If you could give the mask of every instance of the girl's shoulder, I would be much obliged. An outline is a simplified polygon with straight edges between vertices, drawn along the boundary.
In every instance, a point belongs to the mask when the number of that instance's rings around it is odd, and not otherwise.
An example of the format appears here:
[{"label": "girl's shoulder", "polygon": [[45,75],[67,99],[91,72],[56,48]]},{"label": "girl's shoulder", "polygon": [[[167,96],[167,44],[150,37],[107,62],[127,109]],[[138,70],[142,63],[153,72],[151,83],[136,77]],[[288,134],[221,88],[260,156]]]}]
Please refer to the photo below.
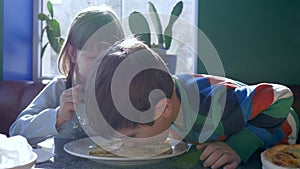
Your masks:
[{"label": "girl's shoulder", "polygon": [[57,83],[66,83],[67,80],[65,76],[57,76],[53,78],[50,82]]},{"label": "girl's shoulder", "polygon": [[48,82],[47,83],[46,89],[48,87],[54,88],[52,87],[57,88],[66,88],[66,77],[62,76],[58,76],[56,77],[55,77]]}]

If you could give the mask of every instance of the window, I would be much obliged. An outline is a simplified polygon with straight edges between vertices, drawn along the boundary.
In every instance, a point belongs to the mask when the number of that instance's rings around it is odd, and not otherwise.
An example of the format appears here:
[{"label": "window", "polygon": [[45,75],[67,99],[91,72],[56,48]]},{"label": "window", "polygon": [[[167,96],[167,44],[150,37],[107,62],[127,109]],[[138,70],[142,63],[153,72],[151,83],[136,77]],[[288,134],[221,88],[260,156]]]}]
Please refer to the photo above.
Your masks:
[{"label": "window", "polygon": [[[184,5],[182,14],[181,15],[174,25],[173,30],[173,41],[169,52],[178,54],[176,73],[190,73],[195,72],[196,66],[195,52],[196,40],[196,13],[197,15],[195,1],[183,0]],[[67,29],[76,13],[87,6],[107,4],[113,8],[122,22],[126,36],[131,35],[128,24],[128,16],[133,11],[138,11],[145,15],[148,11],[147,0],[130,0],[132,1],[124,0],[52,0],[54,11],[54,17],[59,21],[63,37],[65,37]],[[34,1],[35,5],[34,26],[35,32],[40,32],[34,36],[34,67],[33,77],[36,79],[40,79],[51,78],[58,75],[57,66],[57,55],[49,46],[41,59],[40,54],[41,46],[40,41],[41,30],[42,28],[41,22],[37,18],[38,13],[42,11],[47,11],[46,6],[47,0],[40,1]],[[173,7],[177,2],[178,0],[167,1],[155,0],[151,0],[160,14],[160,18],[162,22],[163,30],[168,22],[168,17]],[[152,22],[148,19],[151,31],[155,29],[151,26]],[[156,40],[154,35],[151,39]],[[47,41],[45,38],[44,42]]]}]

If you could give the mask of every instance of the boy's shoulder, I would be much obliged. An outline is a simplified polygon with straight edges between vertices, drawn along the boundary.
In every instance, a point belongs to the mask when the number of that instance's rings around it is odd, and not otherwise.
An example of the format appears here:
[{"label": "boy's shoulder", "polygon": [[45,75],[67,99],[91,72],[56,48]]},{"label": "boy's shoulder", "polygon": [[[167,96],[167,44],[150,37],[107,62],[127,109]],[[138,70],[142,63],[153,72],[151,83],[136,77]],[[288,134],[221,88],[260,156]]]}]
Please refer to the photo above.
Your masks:
[{"label": "boy's shoulder", "polygon": [[242,82],[232,79],[227,77],[214,75],[204,74],[180,74],[176,75],[173,75],[174,82],[175,81],[179,81],[185,83],[198,83],[198,85],[200,84],[204,85],[203,84],[211,85],[218,84],[233,84],[237,86],[246,86],[246,84]]},{"label": "boy's shoulder", "polygon": [[172,75],[173,80],[178,83],[182,83],[180,84],[184,85],[199,83],[201,81],[205,81],[209,82],[210,78],[210,76],[209,75],[199,74],[174,74],[176,75]]}]

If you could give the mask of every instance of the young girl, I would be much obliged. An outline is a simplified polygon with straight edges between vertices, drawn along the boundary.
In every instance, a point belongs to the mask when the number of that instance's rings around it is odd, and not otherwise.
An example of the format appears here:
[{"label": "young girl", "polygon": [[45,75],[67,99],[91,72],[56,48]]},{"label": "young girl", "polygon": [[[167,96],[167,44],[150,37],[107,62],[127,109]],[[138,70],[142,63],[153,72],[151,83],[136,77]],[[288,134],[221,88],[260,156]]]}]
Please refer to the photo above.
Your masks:
[{"label": "young girl", "polygon": [[81,90],[92,63],[95,58],[103,56],[110,45],[124,37],[124,34],[120,23],[114,12],[109,8],[105,6],[99,7],[89,7],[79,12],[73,20],[67,34],[66,40],[58,57],[58,70],[65,76],[54,78],[32,102],[26,109],[21,112],[17,119],[10,128],[10,135],[21,135],[27,138],[30,144],[35,144],[52,136],[74,139],[81,138],[85,135],[77,118],[75,111],[76,106],[80,101]]}]

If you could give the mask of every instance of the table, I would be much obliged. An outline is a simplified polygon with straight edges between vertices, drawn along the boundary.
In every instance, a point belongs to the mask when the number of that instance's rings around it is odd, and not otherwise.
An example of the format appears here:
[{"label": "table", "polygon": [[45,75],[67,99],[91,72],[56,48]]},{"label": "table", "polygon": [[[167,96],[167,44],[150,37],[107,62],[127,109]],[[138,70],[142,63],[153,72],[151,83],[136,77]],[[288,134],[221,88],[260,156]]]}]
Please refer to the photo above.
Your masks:
[{"label": "table", "polygon": [[[135,166],[120,166],[103,164],[92,160],[78,157],[69,154],[64,151],[63,146],[65,146],[63,145],[73,140],[57,138],[55,140],[54,138],[55,150],[54,149],[55,155],[53,159],[54,160],[48,160],[47,162],[36,164],[35,167],[36,169],[40,168],[47,169],[63,169],[61,168],[68,169],[173,169],[175,168],[171,165],[180,157],[175,157],[167,159],[164,160],[157,163],[147,165]],[[247,163],[243,163],[237,168],[240,169],[261,169],[262,165],[260,160],[260,156],[261,150],[257,150],[251,157],[248,161]],[[200,162],[195,166],[190,169],[204,169],[204,168]]]}]

